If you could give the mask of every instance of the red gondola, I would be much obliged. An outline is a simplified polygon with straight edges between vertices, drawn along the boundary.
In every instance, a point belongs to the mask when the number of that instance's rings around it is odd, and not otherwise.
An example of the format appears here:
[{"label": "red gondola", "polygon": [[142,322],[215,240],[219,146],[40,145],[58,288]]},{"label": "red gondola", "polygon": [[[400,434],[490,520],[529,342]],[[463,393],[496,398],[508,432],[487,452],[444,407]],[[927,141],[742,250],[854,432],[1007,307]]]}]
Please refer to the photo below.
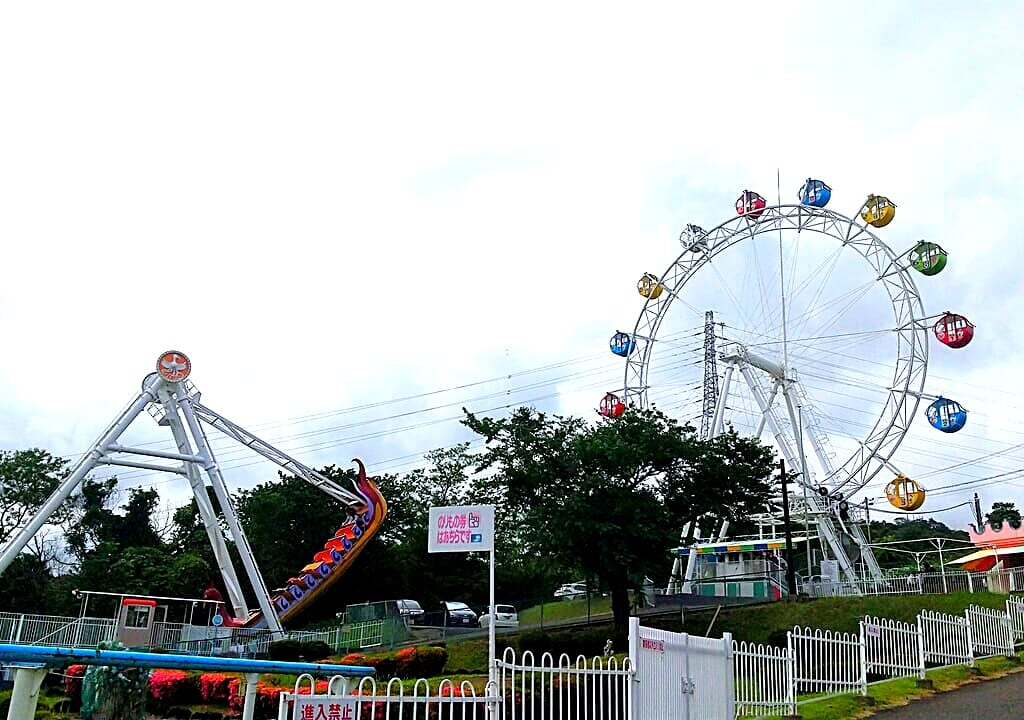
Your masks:
[{"label": "red gondola", "polygon": [[933,326],[934,334],[939,341],[952,348],[963,348],[972,341],[974,333],[974,327],[966,317],[947,311]]},{"label": "red gondola", "polygon": [[767,205],[766,200],[756,192],[748,190],[744,190],[740,197],[736,201],[735,206],[737,213],[742,216],[746,216],[755,219],[759,218],[762,214]]},{"label": "red gondola", "polygon": [[619,397],[613,393],[608,392],[602,399],[599,406],[599,411],[602,416],[606,417],[617,418],[623,415],[626,407]]}]

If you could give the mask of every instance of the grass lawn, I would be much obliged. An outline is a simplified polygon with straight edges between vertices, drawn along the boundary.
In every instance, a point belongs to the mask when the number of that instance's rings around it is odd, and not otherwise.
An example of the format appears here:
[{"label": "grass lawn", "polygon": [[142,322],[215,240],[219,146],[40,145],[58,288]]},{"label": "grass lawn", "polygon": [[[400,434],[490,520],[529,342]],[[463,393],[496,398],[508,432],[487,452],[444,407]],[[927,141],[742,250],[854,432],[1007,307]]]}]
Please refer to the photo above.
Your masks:
[{"label": "grass lawn", "polygon": [[[558,600],[525,609],[518,613],[520,626],[530,626],[543,624],[556,621],[586,618],[588,613],[588,602],[587,598],[568,600]],[[611,597],[590,597],[590,616],[611,614]]]},{"label": "grass lawn", "polygon": [[761,643],[784,644],[786,631],[797,625],[846,632],[857,632],[860,619],[866,615],[876,616],[914,623],[919,612],[925,609],[961,616],[970,604],[1005,610],[1006,595],[986,593],[954,593],[946,595],[899,595],[827,598],[812,600],[775,602],[770,604],[722,609],[708,634],[708,628],[714,615],[714,609],[688,609],[681,613],[684,622],[680,623],[680,616],[643,619],[643,624],[670,630],[720,638],[724,631],[731,632],[735,640]]},{"label": "grass lawn", "polygon": [[869,685],[867,698],[857,695],[846,695],[800,704],[797,711],[804,720],[857,720],[868,717],[879,710],[905,705],[912,701],[957,688],[980,679],[994,679],[1024,669],[1020,662],[1021,654],[1017,658],[995,657],[978,660],[974,668],[963,666],[944,668],[927,671],[925,676],[933,682],[934,689],[918,687],[915,678],[903,678]]}]

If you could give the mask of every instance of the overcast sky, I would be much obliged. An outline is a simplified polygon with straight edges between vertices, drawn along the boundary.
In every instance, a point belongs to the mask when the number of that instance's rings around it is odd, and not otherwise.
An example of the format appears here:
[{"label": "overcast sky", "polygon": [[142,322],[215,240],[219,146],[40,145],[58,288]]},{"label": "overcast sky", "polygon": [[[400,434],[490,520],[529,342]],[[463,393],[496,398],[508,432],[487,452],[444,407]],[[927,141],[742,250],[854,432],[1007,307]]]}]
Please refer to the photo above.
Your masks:
[{"label": "overcast sky", "polygon": [[[483,413],[524,402],[561,413],[591,414],[604,391],[622,387],[622,362],[606,350],[612,331],[633,328],[642,304],[634,285],[642,272],[662,273],[679,253],[678,232],[690,221],[710,228],[730,218],[739,191],[751,187],[775,202],[778,171],[785,203],[808,175],[826,180],[835,191],[830,209],[853,216],[867,193],[884,193],[898,204],[897,220],[878,234],[898,253],[925,237],[950,251],[950,264],[940,277],[916,278],[929,314],[958,310],[977,324],[977,340],[958,352],[933,344],[926,392],[955,397],[972,413],[963,432],[945,436],[929,428],[921,410],[895,464],[933,490],[1022,468],[1021,305],[1019,230],[1013,225],[1021,177],[1024,86],[1020,37],[1024,7],[1010,3],[743,3],[705,4],[483,3],[175,3],[98,3],[7,3],[0,12],[0,204],[1,448],[41,447],[68,457],[83,452],[134,393],[162,350],[188,352],[205,403],[315,466],[363,457],[372,472],[409,470],[427,450],[471,438],[456,422],[462,404]],[[980,492],[985,506],[1005,498],[1024,506],[1024,477],[934,496],[926,508],[942,509]],[[217,441],[229,483],[240,488],[274,477],[275,468]],[[125,486],[154,483],[177,505],[188,495],[179,480],[122,471]],[[877,358],[866,346],[843,346],[848,373]],[[161,430],[144,417],[129,437],[138,443],[164,440]],[[851,312],[836,319],[835,332],[867,327]],[[962,528],[971,516],[963,507],[936,517]],[[728,305],[691,300],[730,323]],[[884,388],[884,374],[865,369],[864,387]],[[860,403],[847,372],[837,394]],[[755,308],[763,298],[750,292],[738,302]],[[680,418],[700,411],[678,405]],[[881,479],[864,492],[881,495]]]}]

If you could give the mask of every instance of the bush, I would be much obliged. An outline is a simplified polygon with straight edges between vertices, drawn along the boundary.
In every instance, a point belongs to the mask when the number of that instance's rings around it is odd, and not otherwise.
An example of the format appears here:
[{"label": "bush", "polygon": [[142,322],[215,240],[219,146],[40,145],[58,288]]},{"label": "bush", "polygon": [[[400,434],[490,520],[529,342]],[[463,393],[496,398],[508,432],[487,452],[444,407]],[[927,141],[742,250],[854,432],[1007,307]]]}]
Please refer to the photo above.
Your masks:
[{"label": "bush", "polygon": [[179,670],[157,669],[152,672],[149,682],[149,694],[158,708],[166,708],[172,705],[187,705],[199,701],[201,696],[198,678],[185,672]]},{"label": "bush", "polygon": [[203,673],[199,679],[199,691],[202,702],[209,704],[227,704],[230,696],[230,683],[234,680],[238,680],[237,676],[220,673]]},{"label": "bush", "polygon": [[82,680],[86,670],[86,666],[77,664],[66,667],[64,681],[64,691],[71,702],[72,711],[80,710],[81,702]]},{"label": "bush", "polygon": [[448,658],[447,649],[428,646],[415,646],[401,649],[395,656],[395,674],[399,677],[405,679],[427,678],[436,676],[442,673]]},{"label": "bush", "polygon": [[374,668],[377,681],[383,680],[386,681],[397,676],[397,662],[396,657],[387,657],[375,658],[369,661],[369,665]]},{"label": "bush", "polygon": [[268,651],[269,660],[286,661],[290,661],[295,662],[300,660],[302,652],[302,645],[299,641],[290,639],[286,639],[275,641],[270,643]]},{"label": "bush", "polygon": [[300,651],[303,658],[308,661],[314,661],[329,657],[332,652],[331,646],[325,642],[320,640],[300,642]]},{"label": "bush", "polygon": [[552,650],[552,640],[550,635],[546,632],[542,630],[531,630],[521,634],[518,640],[518,652],[523,653],[530,651],[538,658],[542,653]]},{"label": "bush", "polygon": [[[288,688],[258,684],[254,713],[255,718],[268,720],[276,717],[279,709],[279,695],[292,689]],[[231,684],[231,696],[229,700],[229,707],[232,713],[241,713],[244,703],[244,693],[239,692],[241,685],[240,681],[236,679]]]}]

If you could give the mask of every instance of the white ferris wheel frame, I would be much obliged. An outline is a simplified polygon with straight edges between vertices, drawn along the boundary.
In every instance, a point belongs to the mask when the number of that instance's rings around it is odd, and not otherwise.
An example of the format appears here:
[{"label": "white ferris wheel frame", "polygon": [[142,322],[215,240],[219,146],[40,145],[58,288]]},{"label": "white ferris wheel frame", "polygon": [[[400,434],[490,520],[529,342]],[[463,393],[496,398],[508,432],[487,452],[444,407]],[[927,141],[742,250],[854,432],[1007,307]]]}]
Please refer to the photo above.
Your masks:
[{"label": "white ferris wheel frame", "polygon": [[656,298],[647,297],[633,331],[635,349],[626,359],[624,382],[624,400],[628,406],[648,407],[648,375],[658,330],[672,303],[692,277],[718,254],[743,241],[766,233],[786,231],[813,232],[830,237],[851,248],[866,260],[887,292],[894,312],[897,347],[894,375],[883,410],[866,438],[859,442],[858,449],[818,484],[826,486],[831,494],[842,490],[848,498],[863,488],[886,467],[907,433],[920,404],[927,372],[929,340],[921,297],[907,264],[866,226],[831,210],[803,205],[768,206],[757,219],[739,215],[713,228],[683,251],[661,276],[662,293]]}]

